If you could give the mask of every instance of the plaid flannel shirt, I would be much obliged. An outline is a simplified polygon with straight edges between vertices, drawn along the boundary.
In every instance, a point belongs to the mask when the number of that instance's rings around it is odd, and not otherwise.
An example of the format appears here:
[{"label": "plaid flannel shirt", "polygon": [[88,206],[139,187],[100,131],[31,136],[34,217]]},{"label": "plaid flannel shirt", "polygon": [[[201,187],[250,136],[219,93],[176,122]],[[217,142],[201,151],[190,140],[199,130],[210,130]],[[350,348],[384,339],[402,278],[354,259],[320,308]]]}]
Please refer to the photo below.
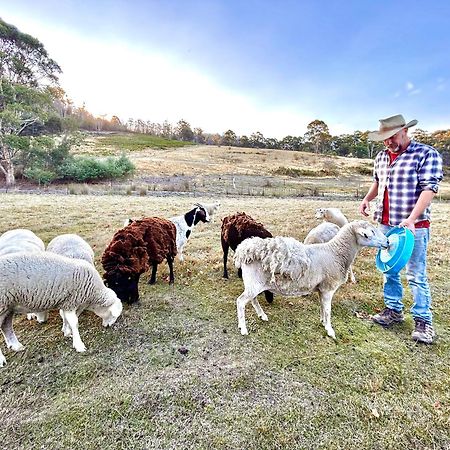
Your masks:
[{"label": "plaid flannel shirt", "polygon": [[[439,152],[431,146],[411,141],[407,149],[399,155],[391,165],[387,149],[378,153],[375,159],[374,168],[374,179],[378,184],[378,190],[377,205],[373,216],[376,221],[381,222],[382,216],[384,190],[388,188],[389,206],[389,215],[390,225],[395,226],[408,217],[413,209],[422,191],[431,190],[437,194],[438,186],[443,177],[442,164],[442,158]],[[418,217],[417,221],[430,220],[430,206]]]}]

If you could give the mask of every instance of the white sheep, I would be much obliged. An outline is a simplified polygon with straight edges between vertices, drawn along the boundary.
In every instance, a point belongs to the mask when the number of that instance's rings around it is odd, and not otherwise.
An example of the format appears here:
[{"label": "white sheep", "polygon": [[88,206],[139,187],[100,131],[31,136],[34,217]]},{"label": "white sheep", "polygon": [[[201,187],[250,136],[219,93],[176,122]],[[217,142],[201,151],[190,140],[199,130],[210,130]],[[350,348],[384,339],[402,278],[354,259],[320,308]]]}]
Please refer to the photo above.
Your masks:
[{"label": "white sheep", "polygon": [[340,227],[333,223],[327,222],[322,222],[317,226],[309,231],[303,242],[306,244],[310,244],[323,243],[327,242],[333,238],[339,231]]},{"label": "white sheep", "polygon": [[[45,251],[45,246],[42,240],[31,231],[26,229],[14,229],[3,233],[0,237],[0,256],[17,252],[41,252]],[[27,315],[28,321],[35,317],[39,323],[43,323],[47,321],[48,317],[48,313],[31,313]]]},{"label": "white sheep", "polygon": [[197,203],[196,206],[202,206],[208,213],[210,217],[210,221],[211,223],[214,222],[214,216],[215,214],[218,210],[221,204],[220,201],[215,201],[217,202],[209,203]]},{"label": "white sheep", "polygon": [[76,234],[64,234],[58,236],[51,240],[47,247],[47,251],[71,258],[84,260],[94,265],[94,252],[90,245],[86,241]]},{"label": "white sheep", "polygon": [[[348,223],[348,220],[339,208],[317,208],[315,216],[318,220],[323,218],[324,222],[309,232],[315,237],[310,237],[308,242],[304,241],[304,243],[319,243],[326,242],[332,238],[337,233],[337,229],[331,226],[334,225],[341,227]],[[349,269],[351,283],[356,283],[356,278],[351,265]],[[308,239],[309,233],[307,237]]]},{"label": "white sheep", "polygon": [[349,222],[348,220],[339,208],[317,208],[315,216],[318,219],[322,219],[325,221],[330,222],[342,227]]},{"label": "white sheep", "polygon": [[[63,234],[52,239],[47,246],[46,251],[71,258],[84,260],[93,265],[94,265],[94,252],[90,245],[82,238],[75,234]],[[41,313],[37,313],[27,314],[27,318],[30,319],[36,317],[39,323],[45,322],[48,318],[48,312]],[[63,321],[62,331],[65,337],[71,336],[71,331],[70,327],[66,321],[63,313],[60,309],[60,314]],[[81,313],[82,309],[78,308],[77,313],[78,317]]]},{"label": "white sheep", "polygon": [[[0,327],[4,335],[7,347],[19,352],[25,348],[18,340],[13,329],[13,316],[15,312],[24,313],[31,311],[41,312],[56,309],[62,309],[64,318],[70,327],[73,337],[73,346],[77,352],[84,352],[86,348],[79,335],[77,309],[82,308],[92,311],[103,319],[103,326],[107,327],[113,324],[122,313],[122,304],[114,292],[105,286],[96,269],[90,264],[82,260],[76,260],[55,254],[45,252],[41,253],[17,253],[6,255],[0,257]],[[0,368],[7,362],[0,349]]]},{"label": "white sheep", "polygon": [[248,334],[245,318],[245,306],[250,300],[261,320],[268,321],[267,316],[262,309],[257,299],[257,295],[266,290],[279,294],[289,296],[306,295],[314,291],[318,291],[321,303],[320,314],[321,321],[330,337],[335,338],[335,333],[331,324],[331,300],[337,289],[346,281],[348,274],[348,269],[362,246],[379,247],[387,247],[387,239],[384,234],[368,222],[362,221],[354,221],[344,226],[333,239],[326,243],[309,245],[305,245],[290,237],[279,237],[262,239],[258,237],[245,240],[238,246],[234,257],[236,267],[241,268],[244,285],[244,292],[236,299],[237,305],[238,325],[243,335]]},{"label": "white sheep", "polygon": [[0,256],[17,252],[41,252],[45,250],[45,246],[42,240],[31,231],[27,229],[14,229],[3,233],[0,237]]}]

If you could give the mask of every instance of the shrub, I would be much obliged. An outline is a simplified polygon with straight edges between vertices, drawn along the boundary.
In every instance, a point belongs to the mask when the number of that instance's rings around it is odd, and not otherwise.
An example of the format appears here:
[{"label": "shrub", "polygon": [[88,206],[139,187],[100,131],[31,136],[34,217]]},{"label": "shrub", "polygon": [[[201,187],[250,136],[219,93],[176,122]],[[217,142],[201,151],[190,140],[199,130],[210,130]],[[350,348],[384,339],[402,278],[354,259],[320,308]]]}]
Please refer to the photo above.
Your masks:
[{"label": "shrub", "polygon": [[57,174],[49,170],[38,168],[29,168],[24,171],[24,175],[26,178],[39,183],[40,184],[48,185],[51,182],[57,178]]},{"label": "shrub", "polygon": [[74,158],[64,164],[61,168],[60,172],[63,179],[83,182],[104,179],[109,179],[122,177],[131,173],[134,171],[134,166],[130,160],[123,154],[121,157],[117,158],[110,157],[105,160],[102,160],[91,157],[80,157]]}]

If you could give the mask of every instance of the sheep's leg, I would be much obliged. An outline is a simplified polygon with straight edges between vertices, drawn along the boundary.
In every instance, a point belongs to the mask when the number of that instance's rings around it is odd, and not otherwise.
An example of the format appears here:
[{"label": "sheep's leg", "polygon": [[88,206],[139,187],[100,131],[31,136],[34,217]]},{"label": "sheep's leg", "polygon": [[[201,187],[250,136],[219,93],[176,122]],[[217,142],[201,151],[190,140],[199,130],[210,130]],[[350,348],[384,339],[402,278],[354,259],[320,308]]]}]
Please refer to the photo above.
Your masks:
[{"label": "sheep's leg", "polygon": [[229,279],[227,268],[227,262],[229,249],[229,245],[222,239],[223,259],[223,268],[224,266],[223,274],[223,278]]},{"label": "sheep's leg", "polygon": [[237,299],[236,302],[237,306],[238,326],[240,330],[242,335],[248,335],[248,331],[246,326],[245,313],[245,308],[247,303],[252,300],[252,297],[249,295],[244,291]]},{"label": "sheep's leg", "polygon": [[323,326],[324,325],[325,327],[324,318],[324,314],[323,307],[322,298],[320,298],[320,320]]},{"label": "sheep's leg", "polygon": [[11,311],[5,315],[3,321],[1,325],[1,329],[3,333],[7,347],[11,349],[16,352],[24,350],[24,346],[19,342],[15,334],[13,327],[13,317],[14,313]]},{"label": "sheep's leg", "polygon": [[258,316],[259,317],[264,321],[268,321],[268,317],[267,316],[264,312],[258,301],[257,297],[256,297],[251,300],[252,301],[252,305],[254,308]]},{"label": "sheep's leg", "polygon": [[151,277],[148,282],[148,284],[155,284],[156,280],[157,266],[159,265],[155,262],[152,262],[152,270]]},{"label": "sheep's leg", "polygon": [[334,339],[336,339],[335,333],[332,327],[331,322],[331,303],[334,291],[329,291],[320,293],[323,319],[323,324],[328,335]]},{"label": "sheep's leg", "polygon": [[351,282],[354,283],[356,283],[356,278],[353,271],[351,265],[349,268]]},{"label": "sheep's leg", "polygon": [[45,323],[48,319],[48,312],[41,312],[37,313],[28,313],[27,315],[27,319],[29,320],[36,319],[38,323]]},{"label": "sheep's leg", "polygon": [[169,284],[174,284],[174,275],[173,266],[174,258],[171,256],[167,256],[167,260],[169,268]]},{"label": "sheep's leg", "polygon": [[86,348],[84,344],[81,340],[78,329],[78,318],[76,310],[67,311],[63,310],[62,312],[66,321],[72,332],[73,340],[73,346],[77,352],[85,352]]},{"label": "sheep's leg", "polygon": [[63,325],[61,330],[63,333],[64,337],[72,337],[72,332],[70,327],[65,317],[63,310],[60,310],[59,313],[63,321]]}]

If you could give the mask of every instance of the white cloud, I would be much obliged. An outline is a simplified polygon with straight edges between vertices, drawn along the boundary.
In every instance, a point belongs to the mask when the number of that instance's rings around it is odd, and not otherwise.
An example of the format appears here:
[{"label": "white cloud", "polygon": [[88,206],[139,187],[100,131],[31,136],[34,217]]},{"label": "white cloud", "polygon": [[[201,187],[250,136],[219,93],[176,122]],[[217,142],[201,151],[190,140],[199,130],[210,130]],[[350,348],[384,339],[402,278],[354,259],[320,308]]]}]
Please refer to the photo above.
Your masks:
[{"label": "white cloud", "polygon": [[406,84],[406,90],[409,91],[413,90],[414,88],[414,84],[411,82],[409,80]]}]

